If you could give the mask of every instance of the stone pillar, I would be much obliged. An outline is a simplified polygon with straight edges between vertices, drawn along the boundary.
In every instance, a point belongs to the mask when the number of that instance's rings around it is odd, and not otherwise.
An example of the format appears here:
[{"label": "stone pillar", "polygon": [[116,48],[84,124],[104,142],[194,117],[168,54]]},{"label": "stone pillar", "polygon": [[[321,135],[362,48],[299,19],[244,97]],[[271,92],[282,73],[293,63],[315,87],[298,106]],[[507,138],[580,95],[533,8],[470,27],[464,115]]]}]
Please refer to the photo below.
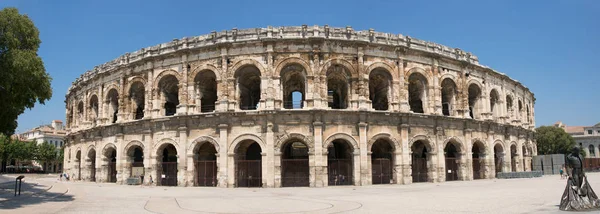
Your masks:
[{"label": "stone pillar", "polygon": [[408,84],[405,80],[405,72],[404,63],[403,59],[399,57],[398,61],[399,91],[398,95],[399,99],[399,111],[402,112],[409,112],[410,110],[409,104],[408,101],[408,89],[407,91]]},{"label": "stone pillar", "polygon": [[368,124],[364,122],[361,122],[358,124],[359,128],[359,145],[360,175],[360,185],[368,185],[372,184],[371,170],[371,166],[369,163],[370,159],[370,155],[366,154],[369,152],[367,148],[368,141],[367,136],[367,130]]},{"label": "stone pillar", "polygon": [[412,142],[408,142],[408,133],[409,125],[407,124],[401,124],[400,126],[401,132],[400,130],[400,135],[402,147],[402,152],[401,159],[397,159],[397,160],[401,160],[400,162],[402,170],[402,171],[397,173],[401,173],[399,183],[404,184],[408,184],[412,183],[412,170],[411,166],[412,158],[412,153],[411,149],[407,146]]},{"label": "stone pillar", "polygon": [[314,168],[315,172],[312,175],[310,179],[314,179],[314,187],[322,187],[327,186],[327,160],[326,151],[323,151],[322,133],[323,127],[323,123],[319,121],[313,122],[314,136],[314,151],[313,158],[309,161],[314,161],[313,165],[315,166]]},{"label": "stone pillar", "polygon": [[263,166],[263,175],[267,176],[263,176],[263,180],[267,184],[262,186],[265,187],[274,187],[275,185],[275,175],[274,171],[275,163],[275,153],[281,151],[275,151],[274,148],[275,147],[274,136],[272,129],[273,129],[273,124],[269,121],[267,125],[266,136],[266,161],[264,161]]},{"label": "stone pillar", "polygon": [[599,148],[600,150],[599,145],[594,145],[595,155],[594,157],[599,157],[600,155],[599,150]]},{"label": "stone pillar", "polygon": [[[231,187],[234,185],[228,185],[233,177],[233,174],[229,175],[228,173],[231,172],[233,173],[233,169],[229,169],[230,164],[228,162],[230,158],[228,148],[229,144],[228,139],[228,124],[221,124],[218,126],[219,140],[219,149],[218,154],[219,154],[217,163],[218,165],[218,187]],[[233,167],[233,164],[230,165]],[[230,182],[233,184],[233,181]]]},{"label": "stone pillar", "polygon": [[148,134],[148,138],[145,143],[144,148],[143,163],[144,161],[144,178],[149,185],[153,185],[153,186],[157,185],[159,177],[157,177],[158,173],[157,172],[157,165],[156,155],[155,151],[153,151],[154,144],[155,144],[153,135],[154,136],[153,132],[149,131]]},{"label": "stone pillar", "polygon": [[465,163],[466,167],[465,170],[466,174],[464,180],[473,180],[474,171],[473,164],[473,154],[472,149],[473,145],[472,134],[472,130],[470,129],[465,129],[464,132],[464,142],[466,151],[464,151],[465,155]]}]

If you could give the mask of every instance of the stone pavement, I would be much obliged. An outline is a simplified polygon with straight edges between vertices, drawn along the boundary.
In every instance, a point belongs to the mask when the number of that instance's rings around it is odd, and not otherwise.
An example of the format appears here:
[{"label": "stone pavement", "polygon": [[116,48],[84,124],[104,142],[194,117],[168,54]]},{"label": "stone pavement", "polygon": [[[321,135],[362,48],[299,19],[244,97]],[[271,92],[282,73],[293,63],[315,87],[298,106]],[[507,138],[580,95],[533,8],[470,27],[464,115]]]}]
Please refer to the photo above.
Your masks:
[{"label": "stone pavement", "polygon": [[[198,187],[166,187],[126,186],[113,184],[81,182],[58,182],[55,177],[44,177],[34,180],[41,186],[51,187],[46,192],[0,203],[0,213],[563,213],[557,209],[566,181],[556,176],[545,176],[541,178],[526,179],[462,181],[439,183],[422,183],[407,185],[386,185],[315,188],[284,188],[262,189],[239,188],[233,189]],[[592,186],[600,193],[600,173],[589,173],[588,176]]]}]

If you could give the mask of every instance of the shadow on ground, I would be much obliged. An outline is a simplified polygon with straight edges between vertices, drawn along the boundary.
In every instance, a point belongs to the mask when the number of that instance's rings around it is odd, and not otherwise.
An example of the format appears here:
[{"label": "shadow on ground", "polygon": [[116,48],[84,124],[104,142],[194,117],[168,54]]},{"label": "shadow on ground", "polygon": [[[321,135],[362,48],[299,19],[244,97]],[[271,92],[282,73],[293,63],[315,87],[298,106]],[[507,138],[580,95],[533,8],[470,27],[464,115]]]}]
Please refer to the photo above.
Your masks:
[{"label": "shadow on ground", "polygon": [[67,194],[67,188],[62,191],[48,191],[56,187],[49,185],[40,184],[33,181],[23,181],[21,188],[21,195],[15,196],[15,179],[11,177],[3,175],[0,175],[0,185],[0,210],[5,210],[16,209],[30,205],[52,202],[62,202],[74,200],[73,196]]}]

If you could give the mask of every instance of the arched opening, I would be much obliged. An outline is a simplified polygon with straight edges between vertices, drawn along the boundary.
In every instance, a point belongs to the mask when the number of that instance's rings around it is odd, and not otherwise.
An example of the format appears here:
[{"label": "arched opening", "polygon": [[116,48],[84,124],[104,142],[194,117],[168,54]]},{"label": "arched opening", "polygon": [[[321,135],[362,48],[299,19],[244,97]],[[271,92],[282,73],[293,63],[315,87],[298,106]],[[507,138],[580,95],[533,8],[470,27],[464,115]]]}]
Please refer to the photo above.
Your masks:
[{"label": "arched opening", "polygon": [[137,81],[133,83],[132,84],[129,91],[130,104],[133,116],[133,119],[136,120],[143,119],[144,115],[145,101],[145,87],[143,83],[138,81]]},{"label": "arched opening", "polygon": [[129,157],[130,165],[130,169],[129,173],[131,178],[139,178],[143,183],[144,179],[144,176],[145,172],[143,160],[144,160],[144,154],[143,150],[144,149],[139,146],[135,145],[131,147],[130,147],[127,152],[127,156]]},{"label": "arched opening", "polygon": [[194,81],[195,85],[196,101],[198,104],[201,112],[213,112],[215,109],[215,105],[218,98],[217,93],[217,87],[216,76],[214,72],[210,70],[203,70],[196,74]]},{"label": "arched opening", "polygon": [[241,68],[236,71],[234,76],[236,79],[236,87],[240,110],[257,110],[261,97],[261,77],[260,70],[256,67],[252,65],[248,65]]},{"label": "arched opening", "polygon": [[76,158],[77,166],[77,180],[81,180],[81,152],[82,151],[78,150],[75,157]]},{"label": "arched opening", "polygon": [[511,152],[511,170],[512,172],[516,172],[517,170],[517,164],[518,158],[519,158],[517,153],[517,149],[516,145],[512,144],[510,148]]},{"label": "arched opening", "polygon": [[490,111],[492,114],[493,118],[497,118],[499,115],[499,110],[498,105],[499,97],[498,92],[494,89],[492,89],[490,93]]},{"label": "arched opening", "polygon": [[594,157],[596,156],[595,152],[595,148],[594,145],[589,145],[588,150],[589,148],[589,157]]},{"label": "arched opening", "polygon": [[108,105],[108,109],[107,114],[108,118],[111,118],[111,123],[115,123],[117,121],[118,117],[117,118],[119,104],[118,102],[119,96],[117,90],[113,88],[114,89],[110,89],[107,95],[107,99],[106,102]]},{"label": "arched opening", "polygon": [[441,85],[442,89],[441,88],[442,100],[442,114],[446,116],[452,116],[454,115],[453,106],[456,104],[457,87],[455,83],[452,79],[448,78],[446,78],[442,81]]},{"label": "arched opening", "polygon": [[389,100],[390,90],[392,79],[392,77],[388,71],[382,68],[378,68],[370,72],[369,79],[369,91],[370,99],[372,103],[372,108],[375,110],[389,110]]},{"label": "arched opening", "polygon": [[484,145],[481,141],[477,141],[473,144],[472,151],[472,161],[473,175],[473,179],[483,179],[484,177],[484,169],[483,169],[485,158],[484,153],[485,155],[485,149]]},{"label": "arched opening", "polygon": [[110,182],[115,183],[117,182],[117,178],[116,159],[116,150],[113,148],[108,148],[105,152],[105,157],[107,158],[108,164],[107,181]]},{"label": "arched opening", "polygon": [[282,187],[290,187],[303,186],[308,187],[310,183],[309,180],[310,173],[309,170],[309,163],[308,146],[304,143],[300,141],[296,140],[291,140],[286,143],[282,146],[281,167],[281,171]]},{"label": "arched opening", "polygon": [[503,171],[502,169],[504,164],[504,150],[502,146],[499,143],[494,146],[494,153],[495,171],[497,173],[499,173]]},{"label": "arched opening", "polygon": [[507,95],[506,98],[506,106],[509,118],[512,118],[513,116],[513,110],[514,112],[513,105],[513,98],[509,95]]},{"label": "arched opening", "polygon": [[448,142],[444,149],[445,165],[446,177],[446,181],[455,181],[459,179],[459,166],[458,162],[460,161],[460,148],[457,142],[451,141],[449,142]]},{"label": "arched opening", "polygon": [[166,75],[160,79],[158,86],[159,88],[159,99],[164,110],[164,116],[170,116],[175,115],[177,111],[177,107],[179,104],[179,80],[173,75]]},{"label": "arched opening", "polygon": [[73,119],[74,112],[73,114],[73,109],[72,105],[69,105],[67,109],[68,109],[67,114],[67,128],[71,128],[75,125],[73,123],[74,121],[73,122],[74,117]]},{"label": "arched opening", "polygon": [[88,160],[89,163],[88,163],[90,174],[90,181],[96,181],[96,153],[95,149],[90,149],[87,156]]},{"label": "arched opening", "polygon": [[532,120],[530,111],[529,106],[528,104],[526,107],[526,109],[527,123],[531,124]]},{"label": "arched opening", "polygon": [[335,109],[346,109],[348,106],[349,93],[349,89],[351,84],[351,75],[347,69],[342,66],[338,65],[333,65],[328,69],[326,74],[327,78],[327,87],[328,107]]},{"label": "arched opening", "polygon": [[412,157],[412,162],[411,166],[412,172],[412,183],[423,182],[428,182],[429,179],[428,174],[428,166],[429,152],[425,141],[419,140],[415,142],[411,145]]},{"label": "arched opening", "polygon": [[252,140],[245,140],[240,142],[238,147],[235,152],[236,152],[235,160],[236,166],[236,187],[262,187],[262,150],[259,144]]},{"label": "arched opening", "polygon": [[78,125],[80,125],[84,120],[84,106],[83,101],[80,101],[77,106]]},{"label": "arched opening", "polygon": [[353,185],[353,149],[350,143],[345,140],[340,139],[336,139],[329,144],[327,156],[328,160],[328,167],[327,165],[328,173],[328,186],[347,185]]},{"label": "arched opening", "polygon": [[519,118],[521,121],[522,122],[526,121],[523,118],[523,107],[522,102],[520,99],[518,102],[518,114]]},{"label": "arched opening", "polygon": [[166,144],[160,151],[159,158],[159,164],[160,168],[159,172],[161,172],[160,186],[177,186],[178,182],[177,177],[178,168],[177,170],[177,160],[178,156],[176,148],[173,144]]},{"label": "arched opening", "polygon": [[89,107],[90,113],[90,118],[93,122],[94,121],[98,118],[99,110],[99,103],[98,98],[96,95],[92,95],[92,96],[90,99]]},{"label": "arched opening", "polygon": [[282,89],[283,97],[283,103],[285,109],[291,109],[302,108],[303,106],[306,84],[306,72],[304,67],[298,64],[291,64],[285,66],[280,73]]},{"label": "arched opening", "polygon": [[217,151],[213,144],[207,142],[203,142],[194,150],[195,158],[195,163],[196,177],[195,186],[217,186],[217,166],[216,157]]},{"label": "arched opening", "polygon": [[372,184],[388,184],[393,183],[394,178],[393,178],[394,154],[394,148],[392,142],[386,139],[377,139],[372,146],[371,151]]},{"label": "arched opening", "polygon": [[475,84],[471,84],[468,88],[468,98],[469,112],[469,116],[473,119],[480,119],[478,118],[479,110],[479,102],[481,94],[481,90],[479,86]]},{"label": "arched opening", "polygon": [[412,73],[409,77],[408,81],[409,81],[408,91],[409,95],[409,102],[410,110],[415,113],[425,113],[426,106],[428,85],[426,77],[419,73]]}]

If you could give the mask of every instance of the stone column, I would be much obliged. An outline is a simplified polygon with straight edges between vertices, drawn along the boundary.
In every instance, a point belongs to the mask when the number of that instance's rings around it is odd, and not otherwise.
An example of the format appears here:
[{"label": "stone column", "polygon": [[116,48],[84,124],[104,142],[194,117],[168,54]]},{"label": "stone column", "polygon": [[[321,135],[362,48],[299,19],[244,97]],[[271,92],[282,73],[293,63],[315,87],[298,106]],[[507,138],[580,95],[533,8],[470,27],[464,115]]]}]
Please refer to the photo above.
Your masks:
[{"label": "stone column", "polygon": [[402,112],[409,112],[410,110],[408,99],[408,92],[407,88],[409,84],[405,82],[405,72],[404,63],[403,59],[399,57],[398,61],[399,91],[398,95],[399,99],[399,111]]},{"label": "stone column", "polygon": [[465,155],[465,163],[466,167],[465,170],[466,174],[464,180],[473,180],[474,169],[473,166],[473,158],[472,153],[473,155],[472,149],[473,145],[472,134],[472,130],[470,129],[465,129],[464,132],[464,142],[466,151],[464,151]]},{"label": "stone column", "polygon": [[595,155],[594,157],[599,157],[600,153],[599,148],[600,150],[599,145],[594,145]]},{"label": "stone column", "polygon": [[152,149],[153,148],[155,143],[153,137],[154,133],[149,130],[148,133],[148,138],[145,143],[144,148],[143,163],[144,161],[144,178],[146,182],[153,186],[157,185],[158,180],[161,177],[157,177],[158,173],[157,172],[157,166],[156,155]]},{"label": "stone column", "polygon": [[269,121],[267,125],[266,136],[266,161],[264,161],[263,166],[263,175],[267,175],[263,177],[263,181],[267,183],[265,187],[274,187],[275,179],[274,166],[275,168],[275,153],[280,151],[275,151],[274,148],[274,135],[272,130],[273,128],[273,124]]},{"label": "stone column", "polygon": [[[229,169],[230,164],[228,162],[230,158],[228,148],[229,144],[228,139],[228,124],[220,124],[218,127],[219,139],[219,143],[218,160],[217,165],[218,163],[218,187],[231,187],[234,185],[228,185],[230,182],[230,178],[232,181],[233,175],[229,176],[228,172],[232,172],[233,174],[233,169]],[[233,164],[230,165],[233,167]],[[233,181],[230,183],[233,184]]]},{"label": "stone column", "polygon": [[314,173],[312,173],[310,180],[314,180],[314,187],[322,187],[327,186],[327,168],[326,170],[327,162],[327,158],[325,153],[323,150],[322,134],[323,124],[319,121],[313,122],[314,136],[314,152],[313,156],[310,161],[315,163],[311,163],[314,165]]},{"label": "stone column", "polygon": [[401,124],[400,126],[401,132],[400,130],[400,135],[402,147],[402,152],[401,159],[400,163],[402,168],[401,175],[401,179],[399,183],[405,184],[409,184],[412,183],[412,170],[411,166],[412,162],[412,153],[411,149],[407,146],[412,142],[408,142],[408,133],[409,125],[407,124]]},{"label": "stone column", "polygon": [[372,177],[370,177],[371,173],[371,166],[369,163],[370,159],[370,155],[366,154],[369,152],[367,148],[368,141],[367,136],[367,128],[368,124],[364,122],[361,122],[358,124],[359,128],[359,145],[360,175],[360,185],[365,186],[363,185],[368,185],[372,184],[372,180],[371,182]]}]

